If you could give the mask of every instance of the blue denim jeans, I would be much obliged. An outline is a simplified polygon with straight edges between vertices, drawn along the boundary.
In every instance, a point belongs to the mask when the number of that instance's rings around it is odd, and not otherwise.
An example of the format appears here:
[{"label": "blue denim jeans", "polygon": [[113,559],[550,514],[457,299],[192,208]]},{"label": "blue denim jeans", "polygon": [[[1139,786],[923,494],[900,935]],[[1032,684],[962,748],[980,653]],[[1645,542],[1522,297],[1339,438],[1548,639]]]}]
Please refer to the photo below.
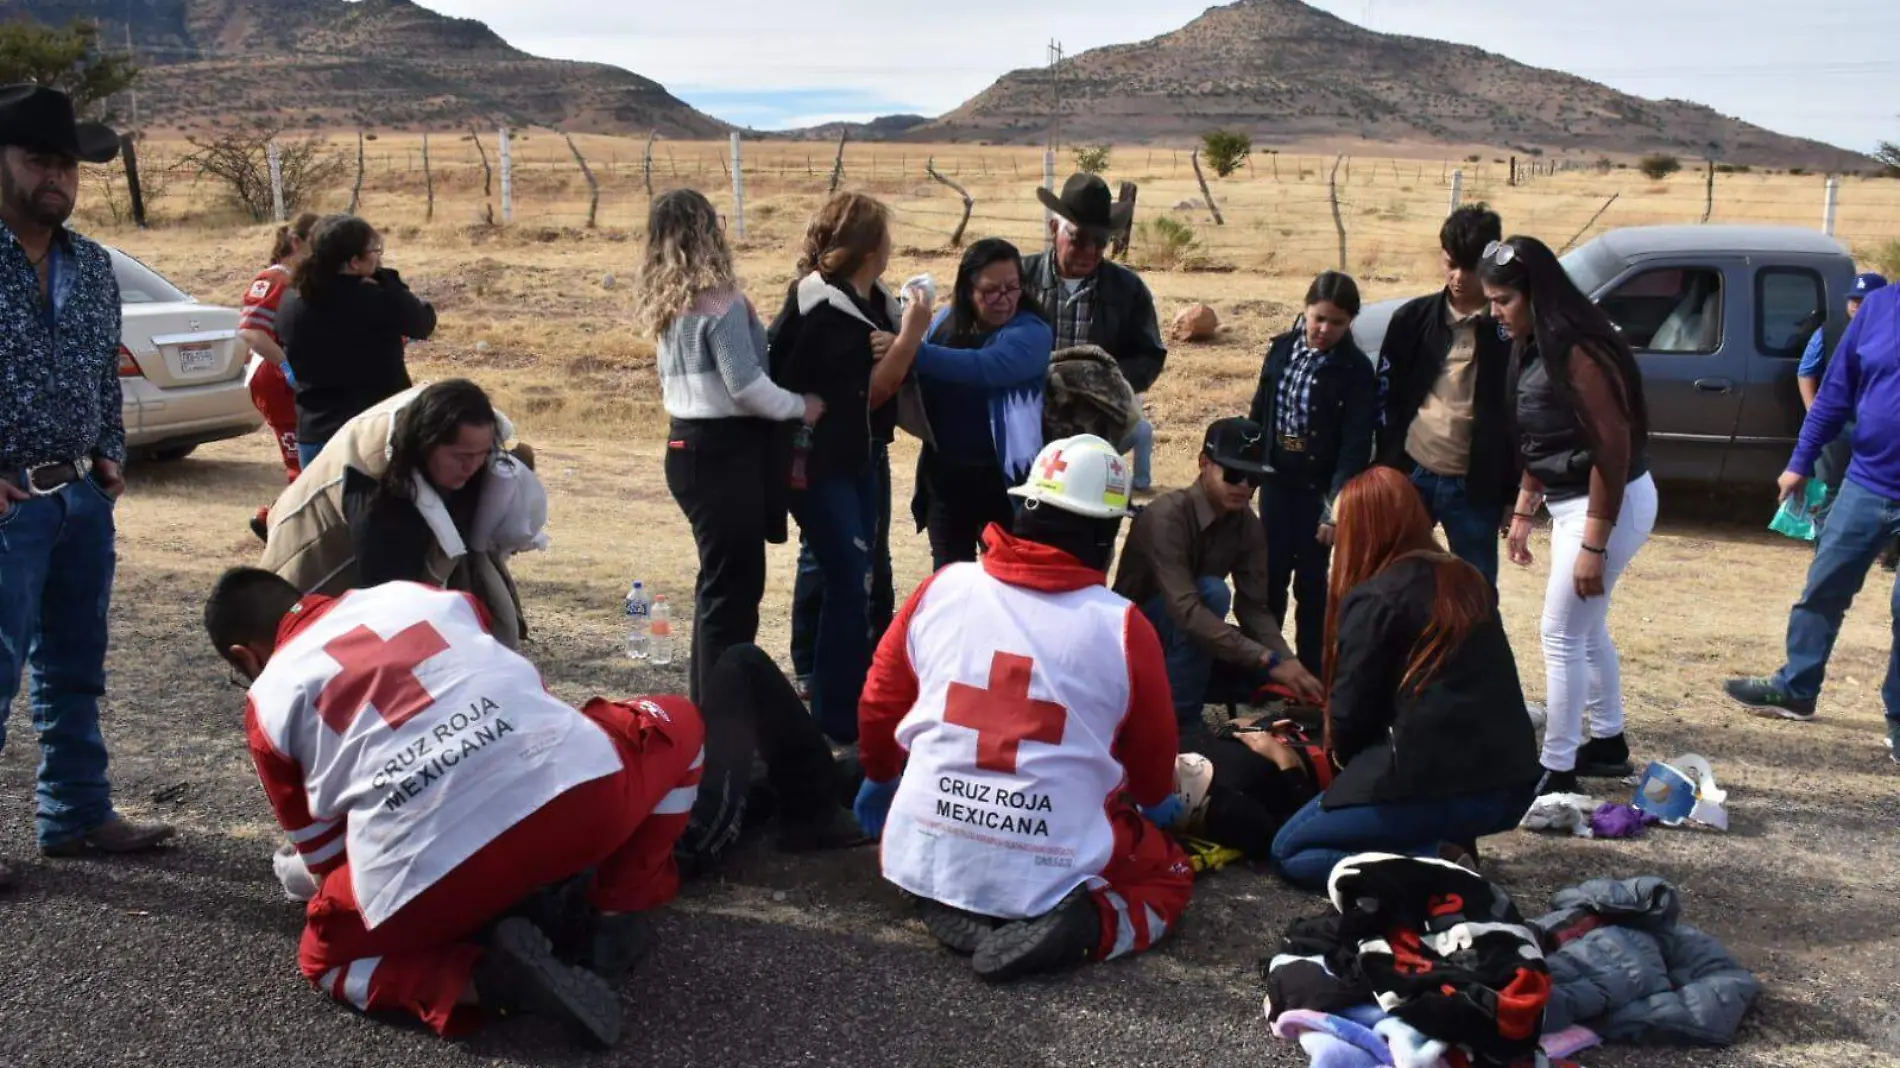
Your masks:
[{"label": "blue denim jeans", "polygon": [[[1821,532],[1802,597],[1791,610],[1786,639],[1787,662],[1774,677],[1778,686],[1793,696],[1814,700],[1821,693],[1828,661],[1843,619],[1883,546],[1900,534],[1900,500],[1881,497],[1848,477],[1843,483]],[[1900,723],[1900,581],[1896,581],[1892,597],[1894,637],[1882,696],[1888,721]]]},{"label": "blue denim jeans", "polygon": [[[1156,596],[1140,607],[1154,627],[1161,642],[1179,728],[1184,737],[1205,732],[1204,706],[1211,702],[1246,701],[1267,678],[1266,671],[1219,661],[1173,622],[1164,596]],[[1203,604],[1216,615],[1226,620],[1233,595],[1224,579],[1205,575],[1197,581]]]},{"label": "blue denim jeans", "polygon": [[[814,655],[824,596],[822,572],[805,533],[801,528],[790,618],[790,655],[794,674],[804,680],[813,674]],[[890,550],[891,495],[888,447],[880,443],[874,452],[873,465],[877,484],[878,506],[877,532],[872,547],[872,585],[869,606],[871,643],[874,650],[895,614],[894,580]]]},{"label": "blue denim jeans", "polygon": [[38,841],[43,847],[74,838],[114,816],[106,773],[108,759],[99,724],[99,700],[104,694],[110,594],[116,565],[113,504],[91,480],[82,480],[52,495],[14,503],[0,520],[0,750],[5,747],[7,715],[20,686],[23,669],[30,665],[32,721],[41,749],[36,792]]},{"label": "blue denim jeans", "polygon": [[824,475],[813,479],[806,490],[794,493],[791,508],[818,567],[823,593],[813,651],[811,681],[813,715],[828,736],[841,745],[856,741],[858,730],[858,705],[872,656],[869,610],[873,549],[878,518],[877,479],[870,468],[853,475]]},{"label": "blue denim jeans", "polygon": [[1324,892],[1333,868],[1346,857],[1363,852],[1384,852],[1410,856],[1435,856],[1444,842],[1470,846],[1479,838],[1515,828],[1535,797],[1534,784],[1523,787],[1455,797],[1375,804],[1325,810],[1322,796],[1313,798],[1280,829],[1271,846],[1273,867],[1288,881],[1301,888]]},{"label": "blue denim jeans", "polygon": [[1478,569],[1492,586],[1496,587],[1499,568],[1499,531],[1506,504],[1479,505],[1470,501],[1466,479],[1441,476],[1416,464],[1410,476],[1433,520],[1444,528],[1449,550]]},{"label": "blue denim jeans", "polygon": [[1326,506],[1323,490],[1295,484],[1285,486],[1271,479],[1262,484],[1260,515],[1268,542],[1269,609],[1283,625],[1288,621],[1289,585],[1297,602],[1296,650],[1300,662],[1317,676],[1323,673],[1325,625],[1327,609],[1331,547],[1318,542],[1317,533]]},{"label": "blue denim jeans", "polygon": [[1152,479],[1151,472],[1154,438],[1154,429],[1152,423],[1144,417],[1137,426],[1131,436],[1130,450],[1132,454],[1132,489],[1143,490],[1152,488]]},{"label": "blue denim jeans", "polygon": [[308,443],[300,440],[297,445],[297,450],[300,468],[307,468],[311,465],[327,442]]}]

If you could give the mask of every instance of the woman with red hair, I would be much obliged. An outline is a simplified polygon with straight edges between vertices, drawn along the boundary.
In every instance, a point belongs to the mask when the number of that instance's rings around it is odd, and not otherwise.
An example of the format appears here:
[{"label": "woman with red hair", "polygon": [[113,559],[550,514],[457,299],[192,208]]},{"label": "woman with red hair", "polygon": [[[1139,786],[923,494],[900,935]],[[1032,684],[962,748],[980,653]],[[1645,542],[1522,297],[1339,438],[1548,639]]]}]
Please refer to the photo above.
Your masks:
[{"label": "woman with red hair", "polygon": [[1326,627],[1326,750],[1338,771],[1330,787],[1291,818],[1273,841],[1272,858],[1281,875],[1301,887],[1324,890],[1334,865],[1348,855],[1371,851],[1452,858],[1471,866],[1477,838],[1515,827],[1531,802],[1542,771],[1514,660],[1491,586],[1475,568],[1442,549],[1432,535],[1432,521],[1404,473],[1376,466],[1348,482],[1336,502],[1337,535]]}]

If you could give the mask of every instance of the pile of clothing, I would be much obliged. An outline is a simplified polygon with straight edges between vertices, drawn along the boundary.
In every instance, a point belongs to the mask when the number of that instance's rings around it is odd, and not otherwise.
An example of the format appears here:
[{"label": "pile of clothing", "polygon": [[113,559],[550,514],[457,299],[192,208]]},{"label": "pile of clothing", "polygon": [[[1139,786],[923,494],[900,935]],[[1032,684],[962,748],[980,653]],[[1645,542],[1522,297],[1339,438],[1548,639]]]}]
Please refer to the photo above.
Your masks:
[{"label": "pile of clothing", "polygon": [[[1283,1035],[1295,1027],[1316,1068],[1368,1068],[1383,1064],[1493,1068],[1541,1064],[1540,1040],[1552,982],[1538,931],[1525,921],[1504,891],[1464,867],[1438,860],[1369,853],[1347,858],[1335,867],[1328,886],[1335,913],[1292,922],[1282,951],[1265,964],[1267,1017]],[[1334,1017],[1315,1030],[1311,1014]],[[1368,1029],[1380,1039],[1376,1046],[1362,1041]]]},{"label": "pile of clothing", "polygon": [[1759,982],[1712,937],[1679,922],[1680,898],[1660,877],[1592,881],[1554,894],[1552,913],[1527,923],[1502,890],[1467,869],[1436,860],[1363,853],[1340,862],[1328,887],[1335,912],[1290,923],[1281,952],[1265,963],[1267,1017],[1277,1036],[1300,1043],[1315,1068],[1539,1068],[1603,1042],[1728,1045],[1759,992]]}]

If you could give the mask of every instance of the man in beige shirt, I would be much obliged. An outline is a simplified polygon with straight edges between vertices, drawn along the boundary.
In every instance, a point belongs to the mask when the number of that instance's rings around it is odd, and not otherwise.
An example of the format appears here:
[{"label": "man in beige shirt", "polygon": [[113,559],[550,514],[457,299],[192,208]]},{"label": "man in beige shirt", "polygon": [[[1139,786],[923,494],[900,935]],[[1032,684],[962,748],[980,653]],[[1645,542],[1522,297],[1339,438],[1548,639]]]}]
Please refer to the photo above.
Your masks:
[{"label": "man in beige shirt", "polygon": [[[1293,655],[1281,632],[1281,622],[1270,610],[1266,534],[1249,504],[1266,470],[1266,437],[1261,427],[1247,418],[1217,420],[1207,431],[1196,482],[1158,497],[1136,518],[1124,547],[1114,590],[1142,609],[1162,640],[1176,713],[1184,737],[1207,730],[1202,711],[1208,701],[1247,699],[1262,682],[1276,680],[1315,703],[1323,699],[1323,686]],[[1230,607],[1237,623],[1227,621]]]},{"label": "man in beige shirt", "polygon": [[1506,507],[1514,498],[1517,480],[1516,443],[1512,435],[1508,377],[1511,343],[1489,314],[1476,270],[1485,247],[1502,237],[1501,219],[1482,204],[1459,207],[1446,221],[1439,235],[1446,286],[1440,293],[1410,301],[1395,313],[1381,346],[1379,364],[1384,415],[1375,450],[1378,461],[1408,473],[1433,517],[1443,526],[1450,550],[1476,567],[1495,585],[1499,561],[1498,540]]}]

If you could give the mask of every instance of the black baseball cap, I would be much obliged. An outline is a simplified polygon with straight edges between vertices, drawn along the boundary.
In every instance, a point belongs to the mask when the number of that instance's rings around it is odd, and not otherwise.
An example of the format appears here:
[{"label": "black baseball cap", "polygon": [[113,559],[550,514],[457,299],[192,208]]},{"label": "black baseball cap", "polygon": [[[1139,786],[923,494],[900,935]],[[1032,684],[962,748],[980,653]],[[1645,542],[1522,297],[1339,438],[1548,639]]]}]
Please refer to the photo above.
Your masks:
[{"label": "black baseball cap", "polygon": [[1203,454],[1223,468],[1246,473],[1267,474],[1273,471],[1267,461],[1268,445],[1264,429],[1257,423],[1242,416],[1218,420],[1208,427],[1204,441]]}]

